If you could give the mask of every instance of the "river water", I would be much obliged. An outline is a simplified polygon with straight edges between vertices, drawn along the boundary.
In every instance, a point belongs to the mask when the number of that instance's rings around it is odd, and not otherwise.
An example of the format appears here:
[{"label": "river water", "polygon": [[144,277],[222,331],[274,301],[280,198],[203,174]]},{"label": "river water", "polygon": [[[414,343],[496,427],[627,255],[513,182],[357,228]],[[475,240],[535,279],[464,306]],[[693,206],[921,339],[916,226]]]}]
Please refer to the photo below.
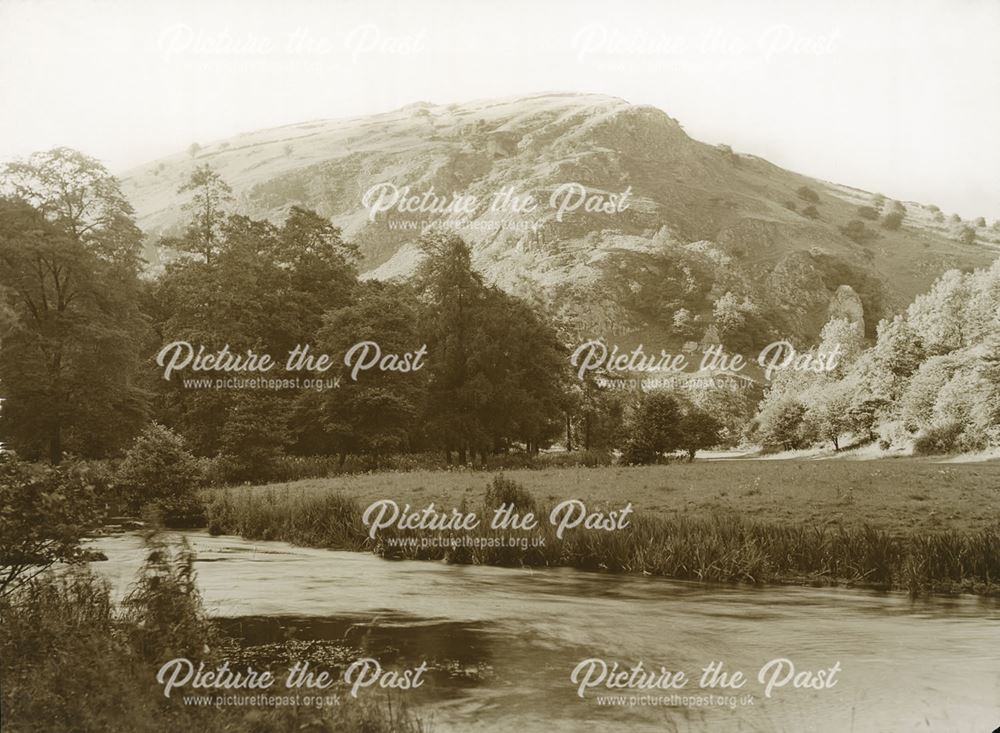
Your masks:
[{"label": "river water", "polygon": [[[991,731],[1000,725],[1000,602],[970,598],[911,601],[905,594],[790,587],[727,587],[562,569],[530,570],[386,560],[368,554],[314,549],[193,532],[183,533],[197,553],[198,583],[210,613],[248,644],[288,640],[338,640],[391,669],[430,662],[423,687],[403,693],[436,731],[715,731]],[[691,680],[684,690],[586,690],[582,699],[570,677],[578,662],[595,657],[627,667],[641,661],[646,669],[684,671]],[[109,558],[94,565],[121,595],[133,580],[144,556],[140,536],[128,534],[100,538],[92,544]],[[823,689],[776,688],[768,698],[757,675],[761,667],[778,657],[791,660],[797,673],[840,666],[833,686]],[[727,671],[742,671],[749,680],[738,690],[699,688],[701,669],[719,660]],[[378,696],[375,688],[358,692]]]}]

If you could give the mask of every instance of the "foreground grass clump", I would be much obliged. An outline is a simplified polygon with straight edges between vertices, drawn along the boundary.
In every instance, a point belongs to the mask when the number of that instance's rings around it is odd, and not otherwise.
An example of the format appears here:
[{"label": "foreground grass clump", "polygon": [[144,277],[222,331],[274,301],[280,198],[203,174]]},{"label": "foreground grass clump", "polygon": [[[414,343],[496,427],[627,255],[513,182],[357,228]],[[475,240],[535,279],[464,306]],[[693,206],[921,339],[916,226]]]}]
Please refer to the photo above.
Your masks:
[{"label": "foreground grass clump", "polygon": [[85,568],[43,575],[0,598],[0,697],[4,733],[72,731],[83,733],[172,733],[176,731],[236,731],[258,733],[291,733],[297,731],[364,733],[421,733],[421,724],[399,709],[345,700],[342,704],[330,708],[185,705],[179,693],[167,699],[155,678],[161,663],[180,656],[214,665],[224,660],[218,656],[216,633],[204,614],[193,576],[193,555],[185,549],[174,551],[155,543],[133,593],[120,604],[112,603],[108,587]]},{"label": "foreground grass clump", "polygon": [[[209,507],[212,532],[242,535],[247,538],[282,540],[309,546],[371,551],[386,557],[503,566],[568,566],[584,569],[644,573],[673,578],[717,582],[851,584],[915,592],[939,591],[996,592],[996,581],[1000,576],[1000,527],[968,532],[947,531],[894,534],[863,523],[848,527],[808,523],[793,524],[755,520],[725,509],[713,509],[693,515],[668,516],[640,513],[631,517],[628,528],[612,531],[570,529],[560,540],[548,518],[551,507],[541,505],[519,484],[499,475],[487,488],[477,514],[484,520],[471,532],[435,532],[389,528],[370,538],[362,521],[363,505],[336,493],[272,488],[265,490],[230,489],[217,493]],[[519,512],[535,511],[539,527],[526,531],[493,530],[488,526],[493,510],[503,503],[515,504]],[[519,544],[504,540],[512,536],[522,540]]]}]

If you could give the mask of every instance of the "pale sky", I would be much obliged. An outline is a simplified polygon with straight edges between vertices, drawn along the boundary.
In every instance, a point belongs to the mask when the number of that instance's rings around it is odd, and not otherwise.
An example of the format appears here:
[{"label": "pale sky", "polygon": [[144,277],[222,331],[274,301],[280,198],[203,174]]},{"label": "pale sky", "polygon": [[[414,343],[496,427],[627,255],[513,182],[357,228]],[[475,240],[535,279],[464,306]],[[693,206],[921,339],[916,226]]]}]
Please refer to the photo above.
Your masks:
[{"label": "pale sky", "polygon": [[862,2],[609,0],[506,0],[487,3],[468,0],[267,1],[0,0],[0,161],[61,144],[79,148],[118,170],[241,132],[320,118],[352,116],[388,111],[418,100],[441,103],[551,91],[597,92],[657,106],[679,120],[692,137],[761,156],[801,173],[938,206],[965,216],[1000,217],[1000,0],[886,0]]}]

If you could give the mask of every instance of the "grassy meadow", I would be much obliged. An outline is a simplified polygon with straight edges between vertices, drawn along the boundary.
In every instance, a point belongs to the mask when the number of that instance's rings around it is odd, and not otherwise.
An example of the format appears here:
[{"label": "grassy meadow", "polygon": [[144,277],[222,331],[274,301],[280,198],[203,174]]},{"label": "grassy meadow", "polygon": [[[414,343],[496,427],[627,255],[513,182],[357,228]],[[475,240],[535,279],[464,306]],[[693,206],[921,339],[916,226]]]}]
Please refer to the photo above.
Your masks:
[{"label": "grassy meadow", "polygon": [[[717,582],[851,584],[912,591],[996,593],[1000,569],[1000,463],[943,464],[924,459],[899,458],[874,461],[800,461],[728,460],[643,467],[570,468],[508,471],[500,482],[487,473],[464,471],[381,473],[212,490],[209,497],[210,530],[258,539],[275,539],[311,546],[373,551],[385,556],[495,565],[567,566]],[[371,541],[360,519],[365,506],[384,498],[419,509],[433,502],[439,511],[461,508],[484,515],[504,500],[544,518],[536,532],[546,539],[540,548],[396,546],[386,538],[429,536],[428,532],[386,529]],[[591,509],[618,510],[631,501],[635,512],[628,528],[613,532],[571,530],[560,540],[546,520],[550,507],[567,498],[581,499]],[[499,533],[482,526],[472,533],[488,537]]]},{"label": "grassy meadow", "polygon": [[[1000,523],[1000,462],[944,464],[930,459],[900,457],[875,461],[734,459],[650,466],[506,470],[504,476],[522,485],[538,502],[551,503],[574,497],[594,506],[633,504],[637,513],[666,517],[697,516],[714,510],[732,510],[748,518],[792,524],[839,527],[867,525],[894,534],[940,530],[973,531]],[[475,507],[482,501],[492,473],[464,471],[415,471],[351,475],[239,488],[250,495],[271,492],[290,497],[317,497],[336,492],[363,505],[385,498],[422,507],[432,502],[446,510],[464,501]]]}]

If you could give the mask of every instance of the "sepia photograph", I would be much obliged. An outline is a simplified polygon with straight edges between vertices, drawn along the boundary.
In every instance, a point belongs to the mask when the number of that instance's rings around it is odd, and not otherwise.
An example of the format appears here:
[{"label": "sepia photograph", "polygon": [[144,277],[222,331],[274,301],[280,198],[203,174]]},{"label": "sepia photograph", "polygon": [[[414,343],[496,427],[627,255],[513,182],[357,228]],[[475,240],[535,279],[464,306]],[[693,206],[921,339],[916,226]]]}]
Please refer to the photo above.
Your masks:
[{"label": "sepia photograph", "polygon": [[309,0],[0,0],[0,733],[703,733],[1000,732],[1000,0],[661,0],[508,2]]}]

